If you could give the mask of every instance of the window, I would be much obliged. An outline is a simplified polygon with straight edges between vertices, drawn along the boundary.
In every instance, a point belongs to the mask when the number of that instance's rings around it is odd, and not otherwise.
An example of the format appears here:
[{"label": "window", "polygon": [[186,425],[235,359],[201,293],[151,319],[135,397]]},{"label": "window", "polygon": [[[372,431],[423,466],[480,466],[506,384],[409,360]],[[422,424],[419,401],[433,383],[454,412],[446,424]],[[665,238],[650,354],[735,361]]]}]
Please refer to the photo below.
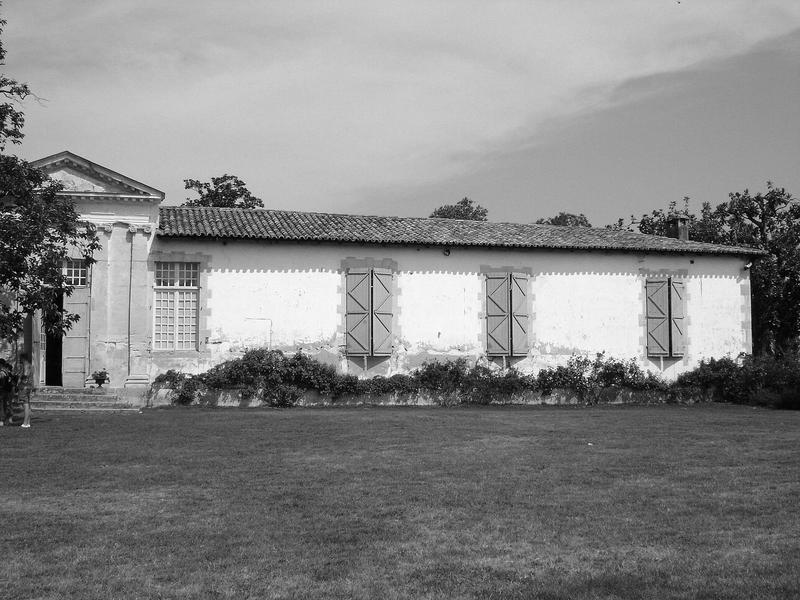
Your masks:
[{"label": "window", "polygon": [[653,279],[647,279],[646,287],[647,355],[657,357],[683,357],[685,352],[684,285],[683,281],[668,277]]},{"label": "window", "polygon": [[526,356],[528,351],[529,314],[528,309],[528,278],[526,274],[514,273],[488,273],[486,277],[486,310],[487,356]]},{"label": "window", "polygon": [[198,321],[199,263],[179,262],[156,262],[154,304],[154,327],[153,346],[154,350],[196,350],[198,346]]},{"label": "window", "polygon": [[393,275],[389,269],[379,268],[351,268],[346,273],[346,341],[345,348],[346,354],[353,356],[389,356],[392,352],[392,301]]},{"label": "window", "polygon": [[72,286],[86,286],[88,279],[88,269],[84,259],[67,259],[64,261],[63,272],[65,279],[65,284]]}]

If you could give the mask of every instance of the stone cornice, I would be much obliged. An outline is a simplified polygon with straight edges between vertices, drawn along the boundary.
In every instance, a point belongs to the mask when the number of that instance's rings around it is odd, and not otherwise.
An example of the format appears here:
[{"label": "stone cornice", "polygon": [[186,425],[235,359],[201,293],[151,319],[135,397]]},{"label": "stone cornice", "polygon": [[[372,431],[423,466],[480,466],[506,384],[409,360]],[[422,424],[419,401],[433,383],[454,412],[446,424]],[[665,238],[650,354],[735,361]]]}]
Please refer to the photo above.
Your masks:
[{"label": "stone cornice", "polygon": [[151,195],[135,195],[117,194],[105,192],[90,192],[78,191],[74,192],[61,190],[57,195],[69,197],[78,200],[83,200],[87,201],[96,200],[112,200],[134,202],[149,202],[156,203],[161,202],[161,198]]},{"label": "stone cornice", "polygon": [[152,235],[155,230],[155,223],[130,223],[122,221],[95,223],[94,224],[98,230],[109,234],[113,232],[115,226],[125,227],[129,233],[135,234],[140,232],[146,235]]}]

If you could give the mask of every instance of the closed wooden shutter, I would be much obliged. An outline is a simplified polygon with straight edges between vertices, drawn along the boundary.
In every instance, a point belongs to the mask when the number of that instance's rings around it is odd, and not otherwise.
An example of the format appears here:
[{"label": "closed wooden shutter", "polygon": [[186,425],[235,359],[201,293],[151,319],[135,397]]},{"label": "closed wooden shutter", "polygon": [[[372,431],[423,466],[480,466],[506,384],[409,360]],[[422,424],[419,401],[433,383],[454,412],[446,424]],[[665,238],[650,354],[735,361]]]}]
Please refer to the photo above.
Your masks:
[{"label": "closed wooden shutter", "polygon": [[652,279],[646,281],[646,308],[647,330],[647,352],[649,356],[669,356],[669,321],[668,317],[669,311],[669,280],[665,279]]},{"label": "closed wooden shutter", "polygon": [[529,322],[528,299],[528,277],[524,274],[511,274],[510,279],[511,299],[511,343],[513,356],[523,356],[527,355],[528,349],[528,334]]},{"label": "closed wooden shutter", "polygon": [[393,317],[392,308],[392,273],[389,269],[374,268],[372,276],[372,356],[389,356],[392,352],[392,321]]},{"label": "closed wooden shutter", "polygon": [[506,356],[510,354],[510,309],[509,276],[506,272],[499,274],[486,274],[486,310],[487,332],[487,356]]},{"label": "closed wooden shutter", "polygon": [[684,310],[684,295],[685,287],[683,281],[671,279],[670,282],[670,345],[671,355],[677,357],[684,356],[686,344]]},{"label": "closed wooden shutter", "polygon": [[370,355],[370,349],[370,273],[370,269],[351,269],[346,272],[346,337],[345,350],[348,355]]}]

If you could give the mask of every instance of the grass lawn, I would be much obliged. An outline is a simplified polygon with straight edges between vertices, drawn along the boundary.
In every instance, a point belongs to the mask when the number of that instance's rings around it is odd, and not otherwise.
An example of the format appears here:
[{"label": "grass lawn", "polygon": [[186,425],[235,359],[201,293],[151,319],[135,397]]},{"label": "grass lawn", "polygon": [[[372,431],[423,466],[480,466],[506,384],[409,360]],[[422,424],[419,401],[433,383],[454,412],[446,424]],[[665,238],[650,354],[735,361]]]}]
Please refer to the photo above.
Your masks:
[{"label": "grass lawn", "polygon": [[800,413],[715,405],[686,407],[571,407],[418,409],[156,410],[139,415],[73,416],[35,414],[32,429],[0,428],[0,598],[29,598],[781,598],[800,597]]}]

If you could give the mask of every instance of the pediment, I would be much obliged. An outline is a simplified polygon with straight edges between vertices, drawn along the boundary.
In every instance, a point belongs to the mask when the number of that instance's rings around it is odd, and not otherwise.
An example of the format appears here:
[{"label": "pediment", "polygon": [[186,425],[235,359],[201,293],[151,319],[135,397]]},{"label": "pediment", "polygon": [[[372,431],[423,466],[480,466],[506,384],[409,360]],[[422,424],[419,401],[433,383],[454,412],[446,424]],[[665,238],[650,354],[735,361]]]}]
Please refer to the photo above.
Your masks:
[{"label": "pediment", "polygon": [[163,192],[70,152],[66,151],[35,161],[32,164],[46,172],[50,177],[62,183],[64,187],[62,193],[74,195],[141,197],[142,200],[161,200],[165,197]]},{"label": "pediment", "polygon": [[88,174],[70,166],[65,166],[51,171],[47,174],[53,179],[62,183],[64,191],[69,192],[109,193],[116,194],[120,194],[131,193],[130,189],[111,181],[95,178]]}]

